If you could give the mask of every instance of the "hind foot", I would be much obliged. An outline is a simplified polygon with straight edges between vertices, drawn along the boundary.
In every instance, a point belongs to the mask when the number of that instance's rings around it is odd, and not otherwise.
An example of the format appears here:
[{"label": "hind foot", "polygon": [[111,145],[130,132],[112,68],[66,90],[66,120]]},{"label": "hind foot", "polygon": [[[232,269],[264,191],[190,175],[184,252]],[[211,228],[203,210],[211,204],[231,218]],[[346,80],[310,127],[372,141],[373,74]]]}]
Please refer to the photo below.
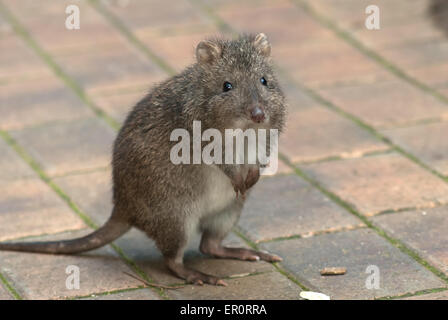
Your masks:
[{"label": "hind foot", "polygon": [[227,258],[243,260],[250,261],[257,261],[261,260],[269,262],[278,262],[282,261],[282,258],[274,254],[269,253],[265,251],[259,251],[251,249],[243,248],[237,248],[225,247],[221,245],[219,240],[208,237],[205,235],[202,239],[200,247],[200,251],[205,254],[220,258]]},{"label": "hind foot", "polygon": [[283,260],[282,258],[274,254],[269,253],[265,251],[259,251],[250,249],[242,248],[237,248],[221,247],[216,250],[212,250],[209,254],[213,255],[213,256],[221,258],[231,258],[235,259],[253,261],[257,261],[261,260],[269,262],[279,262]]},{"label": "hind foot", "polygon": [[174,274],[180,278],[185,279],[187,283],[198,285],[203,285],[204,283],[213,285],[222,286],[227,286],[227,283],[220,279],[214,276],[209,275],[186,267],[181,263],[172,262],[167,260],[167,266]]}]

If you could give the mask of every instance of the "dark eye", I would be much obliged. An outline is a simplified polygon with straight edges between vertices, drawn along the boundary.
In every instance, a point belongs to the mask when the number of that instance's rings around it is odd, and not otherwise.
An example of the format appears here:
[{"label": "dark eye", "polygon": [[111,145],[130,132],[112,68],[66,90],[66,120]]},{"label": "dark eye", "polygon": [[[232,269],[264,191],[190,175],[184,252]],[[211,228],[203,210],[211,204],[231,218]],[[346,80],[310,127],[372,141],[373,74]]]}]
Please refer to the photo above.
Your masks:
[{"label": "dark eye", "polygon": [[223,87],[223,91],[226,92],[232,89],[233,89],[233,88],[232,84],[228,82],[224,82]]},{"label": "dark eye", "polygon": [[263,76],[260,80],[261,84],[265,86],[267,86],[267,81]]}]

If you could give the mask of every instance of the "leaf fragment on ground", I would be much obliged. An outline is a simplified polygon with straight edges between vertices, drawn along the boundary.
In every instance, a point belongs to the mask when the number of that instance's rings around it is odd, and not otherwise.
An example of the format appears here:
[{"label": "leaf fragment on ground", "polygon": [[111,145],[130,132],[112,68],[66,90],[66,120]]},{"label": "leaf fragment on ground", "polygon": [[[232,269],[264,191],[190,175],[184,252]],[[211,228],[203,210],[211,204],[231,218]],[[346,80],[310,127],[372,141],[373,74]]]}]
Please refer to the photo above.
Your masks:
[{"label": "leaf fragment on ground", "polygon": [[328,267],[321,270],[320,269],[320,274],[323,275],[342,275],[346,273],[347,269],[344,267]]},{"label": "leaf fragment on ground", "polygon": [[330,297],[322,293],[309,291],[304,291],[300,292],[300,297],[307,300],[330,300]]}]

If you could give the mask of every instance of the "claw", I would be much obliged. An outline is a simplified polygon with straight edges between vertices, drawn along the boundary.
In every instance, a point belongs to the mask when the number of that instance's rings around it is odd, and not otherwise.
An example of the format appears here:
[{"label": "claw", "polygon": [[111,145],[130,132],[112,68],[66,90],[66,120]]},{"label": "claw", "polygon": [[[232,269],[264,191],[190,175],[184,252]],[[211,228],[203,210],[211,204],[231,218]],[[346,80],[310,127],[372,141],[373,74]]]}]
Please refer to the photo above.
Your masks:
[{"label": "claw", "polygon": [[248,172],[245,183],[245,188],[248,189],[249,189],[259,181],[260,175],[259,169],[258,167],[256,168],[251,168]]},{"label": "claw", "polygon": [[232,179],[232,184],[236,193],[236,197],[237,199],[239,198],[239,194],[237,193],[241,193],[242,198],[245,199],[244,194],[246,190],[245,182],[244,182],[242,177],[241,175],[237,175],[237,177],[236,175],[233,181]]},{"label": "claw", "polygon": [[228,286],[227,283],[222,280],[218,280],[216,284],[218,286],[222,286],[227,287]]},{"label": "claw", "polygon": [[203,286],[203,281],[199,279],[194,283],[201,286]]},{"label": "claw", "polygon": [[258,256],[252,255],[254,256],[251,256],[247,257],[247,260],[252,261],[260,261],[260,257]]}]

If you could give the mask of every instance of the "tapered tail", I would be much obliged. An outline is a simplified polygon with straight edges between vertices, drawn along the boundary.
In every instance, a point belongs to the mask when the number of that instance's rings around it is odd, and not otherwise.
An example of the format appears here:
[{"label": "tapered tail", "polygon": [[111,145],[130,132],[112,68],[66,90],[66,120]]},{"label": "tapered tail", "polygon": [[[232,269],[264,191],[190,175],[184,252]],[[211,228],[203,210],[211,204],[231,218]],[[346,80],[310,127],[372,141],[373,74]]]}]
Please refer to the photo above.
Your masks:
[{"label": "tapered tail", "polygon": [[56,254],[73,254],[92,250],[103,246],[113,241],[128,231],[131,227],[128,223],[112,215],[112,216],[103,226],[92,233],[83,237],[77,239],[56,241],[40,242],[10,242],[0,243],[0,250],[13,251]]}]

